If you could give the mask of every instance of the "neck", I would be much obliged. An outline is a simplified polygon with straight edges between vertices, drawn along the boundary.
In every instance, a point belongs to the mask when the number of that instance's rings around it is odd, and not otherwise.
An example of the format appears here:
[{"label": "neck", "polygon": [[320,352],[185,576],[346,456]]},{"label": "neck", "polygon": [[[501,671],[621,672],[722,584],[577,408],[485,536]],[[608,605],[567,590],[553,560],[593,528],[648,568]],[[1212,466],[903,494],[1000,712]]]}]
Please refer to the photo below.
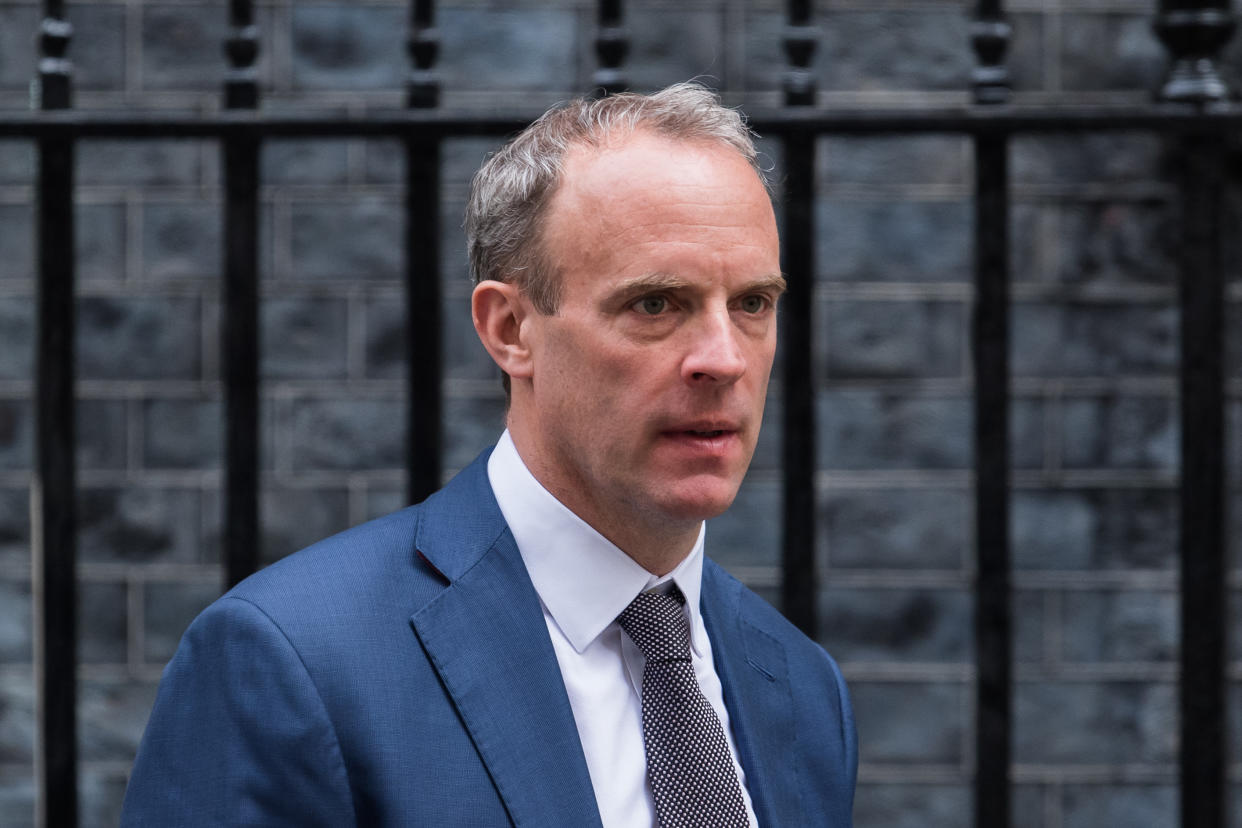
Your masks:
[{"label": "neck", "polygon": [[654,541],[649,533],[641,539],[628,540],[614,536],[593,524],[591,525],[646,570],[656,576],[663,576],[675,569],[691,552],[698,537],[699,529],[697,525],[692,532],[669,536]]},{"label": "neck", "polygon": [[590,487],[563,480],[554,468],[548,468],[542,460],[543,454],[531,448],[520,428],[516,428],[510,416],[508,426],[519,456],[531,475],[563,505],[646,570],[657,576],[666,575],[678,566],[693,550],[702,525],[702,520],[678,520],[625,508],[623,504],[599,502]]},{"label": "neck", "polygon": [[528,468],[539,483],[567,508],[616,546],[646,570],[657,576],[662,576],[672,571],[690,554],[698,538],[702,521],[654,521],[651,514],[636,514],[620,511],[615,504],[599,504],[584,487],[558,486],[555,475],[545,474],[529,463]]}]

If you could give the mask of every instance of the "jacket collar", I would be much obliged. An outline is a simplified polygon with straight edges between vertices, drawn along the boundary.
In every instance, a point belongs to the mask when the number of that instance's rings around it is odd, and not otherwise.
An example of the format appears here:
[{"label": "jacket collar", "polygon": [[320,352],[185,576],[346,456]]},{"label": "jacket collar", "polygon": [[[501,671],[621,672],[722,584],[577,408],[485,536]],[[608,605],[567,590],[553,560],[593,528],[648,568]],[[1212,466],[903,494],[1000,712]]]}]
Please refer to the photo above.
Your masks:
[{"label": "jacket collar", "polygon": [[577,825],[597,827],[601,824],[585,759],[537,596],[487,482],[486,453],[425,503],[415,542],[420,556],[449,582],[447,587],[411,617],[411,624],[452,699],[483,760],[515,826]]},{"label": "jacket collar", "polygon": [[699,617],[704,535],[702,525],[690,553],[667,575],[658,579],[556,498],[528,469],[506,429],[487,461],[488,477],[497,502],[545,610],[577,652],[582,653],[618,617],[640,592],[673,580],[686,598],[690,624],[692,649],[701,656],[706,648]]},{"label": "jacket collar", "polygon": [[702,609],[736,744],[757,819],[764,826],[804,824],[805,813],[800,800],[803,781],[799,779],[790,751],[797,740],[793,702],[784,647],[773,637],[752,623],[742,607],[744,586],[709,559],[704,564]]},{"label": "jacket collar", "polygon": [[[425,502],[416,537],[417,554],[449,583],[445,589],[410,618],[412,626],[456,706],[516,826],[575,825],[601,827],[589,773],[538,598],[488,483],[485,452],[443,489]],[[704,561],[701,605],[748,789],[761,826],[797,824],[802,820],[801,784],[787,753],[797,739],[784,646],[742,615],[743,586],[710,560]]]}]

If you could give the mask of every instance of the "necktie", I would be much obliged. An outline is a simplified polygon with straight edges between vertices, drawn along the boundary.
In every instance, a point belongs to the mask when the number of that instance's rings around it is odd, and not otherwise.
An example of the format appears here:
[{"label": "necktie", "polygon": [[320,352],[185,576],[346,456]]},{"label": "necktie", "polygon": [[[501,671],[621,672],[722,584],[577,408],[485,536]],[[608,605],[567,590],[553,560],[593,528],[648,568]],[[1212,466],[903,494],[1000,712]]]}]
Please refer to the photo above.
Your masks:
[{"label": "necktie", "polygon": [[738,780],[720,721],[698,685],[690,658],[688,620],[682,608],[685,598],[675,585],[671,593],[643,592],[617,617],[620,625],[646,658],[641,699],[642,715],[648,775],[661,828],[688,828],[692,826],[748,826],[748,821]]}]

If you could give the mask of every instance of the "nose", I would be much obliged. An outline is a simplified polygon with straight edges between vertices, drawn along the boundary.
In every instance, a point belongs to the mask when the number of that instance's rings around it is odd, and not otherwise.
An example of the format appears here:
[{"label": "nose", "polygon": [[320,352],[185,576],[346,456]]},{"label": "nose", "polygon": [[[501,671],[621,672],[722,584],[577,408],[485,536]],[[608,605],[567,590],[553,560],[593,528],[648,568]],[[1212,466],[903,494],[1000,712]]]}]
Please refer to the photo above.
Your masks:
[{"label": "nose", "polygon": [[682,378],[689,385],[717,384],[724,385],[736,382],[745,373],[746,361],[739,339],[740,333],[732,322],[728,309],[707,314],[688,332],[691,339],[682,364]]}]

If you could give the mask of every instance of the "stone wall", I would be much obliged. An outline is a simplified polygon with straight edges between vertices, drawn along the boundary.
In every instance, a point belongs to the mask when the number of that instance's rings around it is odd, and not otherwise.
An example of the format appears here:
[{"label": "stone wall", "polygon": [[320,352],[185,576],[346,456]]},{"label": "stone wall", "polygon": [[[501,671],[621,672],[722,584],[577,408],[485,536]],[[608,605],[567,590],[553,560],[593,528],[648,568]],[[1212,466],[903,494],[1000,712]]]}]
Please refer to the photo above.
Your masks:
[{"label": "stone wall", "polygon": [[[1161,140],[1140,134],[1016,139],[1013,148],[1013,533],[1016,574],[1016,824],[1025,828],[1176,824],[1178,595],[1176,589],[1177,343],[1170,187]],[[855,695],[863,758],[856,811],[859,828],[969,824],[973,702],[970,312],[972,179],[970,142],[957,136],[823,139],[817,246],[820,639],[840,659]],[[189,620],[220,592],[220,160],[210,141],[87,142],[78,161],[81,584],[80,717],[84,825],[112,825],[161,669]],[[262,555],[267,561],[402,503],[401,152],[392,141],[271,141],[263,155]],[[0,824],[29,824],[34,794],[28,490],[32,451],[32,149],[23,143],[0,142]],[[218,108],[227,13],[218,3],[93,0],[70,4],[78,106],[209,111]],[[885,107],[964,102],[971,64],[966,4],[934,0],[835,0],[818,4],[820,101],[836,106]],[[460,0],[438,4],[446,104],[544,106],[590,87],[594,6],[580,0]],[[263,106],[353,111],[401,105],[407,11],[400,1],[261,2]],[[1159,81],[1165,58],[1150,30],[1151,4],[1127,0],[1026,0],[1009,4],[1016,35],[1010,59],[1018,103],[1142,102]],[[735,104],[778,104],[784,3],[732,0],[626,3],[633,44],[627,72],[638,89],[702,75]],[[498,433],[503,403],[496,372],[471,332],[460,216],[469,177],[493,143],[475,139],[449,142],[444,173],[445,469],[457,470]],[[734,509],[708,529],[711,554],[774,601],[779,553],[779,404],[774,398],[753,471]],[[1230,285],[1233,685],[1233,826],[1242,825],[1242,498],[1242,402],[1242,280]],[[27,107],[39,5],[31,0],[0,0],[0,113]],[[780,146],[764,143],[780,176]],[[1242,38],[1228,63],[1242,64]]]}]

